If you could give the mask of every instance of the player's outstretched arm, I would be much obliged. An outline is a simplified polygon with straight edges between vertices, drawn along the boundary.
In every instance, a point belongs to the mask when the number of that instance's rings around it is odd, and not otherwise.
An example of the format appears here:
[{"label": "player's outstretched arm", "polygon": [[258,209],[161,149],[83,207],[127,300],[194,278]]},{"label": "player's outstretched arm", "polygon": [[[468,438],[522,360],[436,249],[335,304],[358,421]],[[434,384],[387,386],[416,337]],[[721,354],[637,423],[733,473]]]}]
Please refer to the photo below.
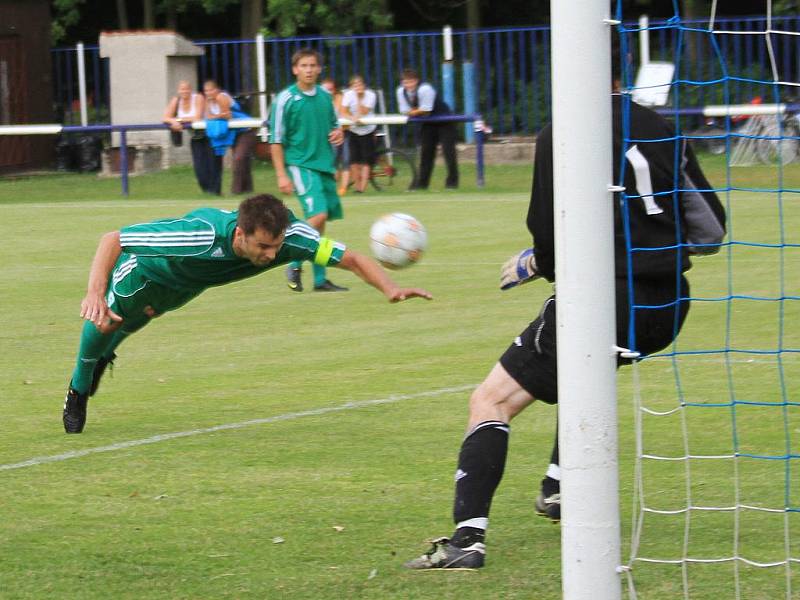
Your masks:
[{"label": "player's outstretched arm", "polygon": [[105,234],[100,241],[90,269],[89,280],[86,295],[81,303],[80,316],[94,324],[101,333],[107,333],[117,328],[123,319],[109,308],[106,301],[107,283],[111,272],[122,251],[119,230]]},{"label": "player's outstretched arm", "polygon": [[352,272],[362,279],[382,292],[390,302],[397,302],[415,297],[424,298],[429,300],[433,297],[428,291],[421,288],[401,288],[391,279],[383,268],[375,261],[357,252],[347,249],[344,253],[342,259],[337,266]]}]

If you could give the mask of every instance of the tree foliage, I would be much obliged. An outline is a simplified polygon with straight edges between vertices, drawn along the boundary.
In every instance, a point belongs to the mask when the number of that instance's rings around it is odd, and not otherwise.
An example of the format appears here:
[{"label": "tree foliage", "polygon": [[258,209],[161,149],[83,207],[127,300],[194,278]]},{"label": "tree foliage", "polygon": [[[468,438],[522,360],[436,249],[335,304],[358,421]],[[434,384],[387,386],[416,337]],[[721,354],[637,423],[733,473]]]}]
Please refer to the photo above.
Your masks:
[{"label": "tree foliage", "polygon": [[[100,31],[118,28],[164,27],[179,30],[190,38],[251,37],[260,30],[269,35],[290,36],[301,34],[341,34],[366,33],[396,27],[402,29],[433,29],[449,24],[456,28],[471,26],[499,26],[548,23],[549,17],[549,0],[397,0],[114,0],[50,0],[53,14],[52,35],[54,43],[72,43],[77,40],[95,38]],[[674,10],[674,0],[622,0],[625,13],[632,16],[644,13],[656,18],[670,16]],[[708,15],[712,0],[678,0],[682,15]],[[764,12],[764,3],[750,7],[745,3],[725,3],[726,14],[746,14]],[[797,12],[798,0],[773,0],[773,14],[793,14]]]},{"label": "tree foliage", "polygon": [[387,29],[392,23],[392,16],[388,13],[386,0],[267,0],[265,32],[282,37],[314,32],[325,34],[348,34]]},{"label": "tree foliage", "polygon": [[53,16],[51,30],[51,35],[53,43],[58,43],[66,37],[67,31],[70,27],[78,23],[81,19],[80,5],[86,0],[53,0]]}]

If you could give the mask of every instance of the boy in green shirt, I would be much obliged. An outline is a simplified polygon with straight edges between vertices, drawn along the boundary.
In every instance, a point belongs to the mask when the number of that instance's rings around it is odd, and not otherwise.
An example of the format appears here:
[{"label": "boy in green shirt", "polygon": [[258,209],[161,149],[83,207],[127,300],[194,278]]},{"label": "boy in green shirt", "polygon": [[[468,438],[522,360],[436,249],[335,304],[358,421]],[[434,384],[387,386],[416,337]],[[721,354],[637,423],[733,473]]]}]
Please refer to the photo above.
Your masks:
[{"label": "boy in green shirt", "polygon": [[[295,52],[292,58],[292,70],[297,82],[279,93],[272,106],[270,117],[270,137],[272,161],[276,171],[278,188],[284,194],[296,193],[306,221],[322,235],[328,220],[342,219],[343,214],[335,180],[335,153],[331,145],[342,145],[344,138],[343,131],[339,126],[331,96],[316,82],[322,70],[322,55],[310,48],[304,48]],[[346,291],[346,288],[335,285],[326,278],[325,265],[314,264],[314,290],[319,291]],[[295,291],[302,292],[301,261],[293,261],[287,270],[288,286]]]},{"label": "boy in green shirt", "polygon": [[313,260],[314,264],[336,266],[349,270],[384,293],[391,303],[414,297],[432,298],[426,290],[415,288],[399,288],[374,260],[348,249],[342,244],[320,236],[317,231],[298,219],[274,196],[264,194],[243,200],[237,212],[203,207],[182,217],[128,226],[102,236],[91,267],[87,294],[81,304],[80,316],[86,320],[81,337],[78,357],[66,397],[63,412],[63,421],[66,433],[81,433],[85,424],[88,398],[94,394],[106,367],[115,357],[115,349],[125,338],[148,324],[151,319],[185,304],[208,288],[250,277],[295,260]]}]

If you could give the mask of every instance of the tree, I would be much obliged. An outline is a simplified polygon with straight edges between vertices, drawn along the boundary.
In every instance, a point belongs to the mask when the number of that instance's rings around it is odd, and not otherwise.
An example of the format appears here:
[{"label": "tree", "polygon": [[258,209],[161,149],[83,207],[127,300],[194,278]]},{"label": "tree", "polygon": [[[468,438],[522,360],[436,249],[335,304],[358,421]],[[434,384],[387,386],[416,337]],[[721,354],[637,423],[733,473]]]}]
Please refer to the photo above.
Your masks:
[{"label": "tree", "polygon": [[385,29],[392,24],[392,16],[388,11],[386,0],[267,0],[266,11],[267,32],[283,37],[304,33],[341,34],[345,35],[355,33]]},{"label": "tree", "polygon": [[53,0],[53,16],[51,28],[52,43],[59,43],[66,35],[68,28],[78,23],[81,18],[80,6],[86,0]]},{"label": "tree", "polygon": [[129,29],[127,12],[126,0],[116,0],[116,8],[117,12],[119,29],[124,30]]}]

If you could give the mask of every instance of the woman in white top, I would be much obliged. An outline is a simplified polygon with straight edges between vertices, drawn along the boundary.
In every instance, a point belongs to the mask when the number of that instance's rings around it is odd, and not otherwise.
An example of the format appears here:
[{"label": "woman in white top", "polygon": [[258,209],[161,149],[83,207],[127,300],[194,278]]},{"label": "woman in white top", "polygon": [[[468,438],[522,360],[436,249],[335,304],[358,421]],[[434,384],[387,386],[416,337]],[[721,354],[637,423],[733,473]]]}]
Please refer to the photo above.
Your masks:
[{"label": "woman in white top", "polygon": [[376,125],[367,125],[359,124],[360,118],[374,116],[374,111],[377,101],[377,96],[374,91],[366,87],[363,77],[356,73],[350,78],[349,87],[342,99],[341,116],[357,122],[346,131],[347,140],[350,150],[350,162],[356,192],[364,192],[368,184],[375,151],[375,135]]},{"label": "woman in white top", "polygon": [[[184,80],[179,82],[176,95],[169,102],[164,113],[163,122],[168,125],[174,134],[173,140],[182,139],[184,125],[204,118],[205,99],[202,94],[194,92],[189,82]],[[213,168],[213,153],[202,130],[194,130],[191,139],[191,149],[193,166],[196,178],[201,189],[205,192],[214,193],[211,189],[211,172]]]}]

